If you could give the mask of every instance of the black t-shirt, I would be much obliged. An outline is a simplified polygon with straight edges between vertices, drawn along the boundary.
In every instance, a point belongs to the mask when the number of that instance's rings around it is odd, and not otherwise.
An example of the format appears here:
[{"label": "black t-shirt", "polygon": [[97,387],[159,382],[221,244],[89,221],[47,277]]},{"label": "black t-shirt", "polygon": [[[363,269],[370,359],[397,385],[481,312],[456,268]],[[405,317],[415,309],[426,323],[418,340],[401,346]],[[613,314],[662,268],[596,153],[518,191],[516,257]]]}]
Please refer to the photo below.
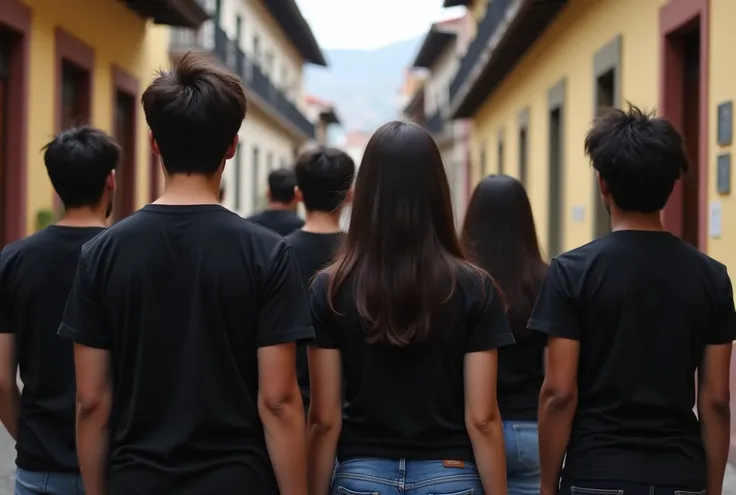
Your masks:
[{"label": "black t-shirt", "polygon": [[83,345],[111,350],[114,387],[111,433],[109,485],[111,495],[193,495],[257,493],[278,494],[257,406],[258,386],[257,348],[313,337],[307,301],[293,253],[283,238],[217,205],[168,206],[149,205],[113,226],[82,249],[74,286],[58,333]]},{"label": "black t-shirt", "polygon": [[698,420],[693,410],[695,402],[695,373],[702,360],[704,346],[729,343],[736,339],[736,321],[731,283],[725,267],[669,233],[645,231],[617,231],[558,257],[552,264],[528,326],[554,337],[579,340],[578,401],[563,476],[569,479],[621,480],[656,485],[701,487],[705,485],[705,461]]},{"label": "black t-shirt", "polygon": [[285,236],[300,228],[304,225],[304,221],[294,212],[287,210],[265,210],[248,217],[248,220],[268,228],[281,235]]},{"label": "black t-shirt", "polygon": [[499,410],[504,420],[537,422],[539,395],[544,378],[544,353],[548,337],[538,332],[525,331],[522,329],[515,334],[516,344],[512,346],[507,346],[498,350],[498,372],[497,391]]},{"label": "black t-shirt", "polygon": [[56,334],[74,278],[82,245],[101,232],[103,228],[50,226],[37,233],[7,246],[0,255],[0,332],[16,334],[17,357],[23,385],[20,414],[16,464],[22,469],[33,471],[58,472],[75,472],[79,470],[75,446],[76,391],[72,342],[59,338]]},{"label": "black t-shirt", "polygon": [[378,344],[369,344],[352,296],[351,282],[343,283],[335,302],[339,317],[329,309],[327,298],[328,275],[322,273],[315,278],[310,291],[310,305],[315,332],[315,346],[340,350],[345,388],[342,427],[338,449],[338,458],[358,457],[403,458],[418,460],[456,460],[472,462],[474,458],[465,423],[464,404],[464,354],[497,348],[515,342],[490,278],[467,271],[458,276],[456,288],[437,321],[439,331],[428,341],[401,348]]},{"label": "black t-shirt", "polygon": [[[342,237],[343,233],[315,233],[297,230],[285,237],[286,241],[293,247],[305,287],[309,287],[311,281],[314,275],[329,264]],[[297,355],[297,374],[300,388],[306,412],[309,405],[309,375],[307,351],[306,343],[298,346]]]}]

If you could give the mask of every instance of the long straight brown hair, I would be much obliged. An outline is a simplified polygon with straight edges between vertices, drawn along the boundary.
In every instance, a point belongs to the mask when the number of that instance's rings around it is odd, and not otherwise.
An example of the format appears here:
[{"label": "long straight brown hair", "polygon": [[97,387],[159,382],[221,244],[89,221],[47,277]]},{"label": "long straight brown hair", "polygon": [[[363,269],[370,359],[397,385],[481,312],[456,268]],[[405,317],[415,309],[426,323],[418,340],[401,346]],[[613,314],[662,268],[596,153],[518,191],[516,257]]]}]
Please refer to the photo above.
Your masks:
[{"label": "long straight brown hair", "polygon": [[526,324],[548,269],[541,255],[531,205],[524,186],[515,178],[505,175],[491,175],[482,180],[474,190],[468,205],[461,236],[463,249],[476,264],[491,273],[503,290],[508,307],[508,318],[517,340],[529,335]]},{"label": "long straight brown hair", "polygon": [[440,152],[430,135],[417,125],[391,121],[378,129],[368,142],[357,176],[354,193],[349,229],[333,264],[329,267],[328,302],[334,312],[337,291],[350,279],[353,299],[368,336],[368,342],[402,346],[426,340],[437,326],[438,313],[453,294],[460,270],[469,270],[481,275],[482,271],[466,261],[456,233],[450,191]]}]

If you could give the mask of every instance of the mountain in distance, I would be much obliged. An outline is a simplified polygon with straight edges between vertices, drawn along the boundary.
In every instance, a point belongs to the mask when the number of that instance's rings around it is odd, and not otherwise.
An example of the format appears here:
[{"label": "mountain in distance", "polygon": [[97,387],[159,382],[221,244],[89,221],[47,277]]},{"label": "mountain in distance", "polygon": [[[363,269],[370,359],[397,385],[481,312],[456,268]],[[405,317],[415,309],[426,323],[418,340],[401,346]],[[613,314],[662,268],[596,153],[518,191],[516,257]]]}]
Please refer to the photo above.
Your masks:
[{"label": "mountain in distance", "polygon": [[422,38],[415,38],[395,43],[374,50],[329,50],[325,52],[329,66],[325,68],[312,66],[307,66],[305,72],[305,86],[307,93],[332,102],[345,130],[372,132],[383,123],[399,117],[401,109],[399,105],[399,93],[404,77],[404,73],[418,51]]}]

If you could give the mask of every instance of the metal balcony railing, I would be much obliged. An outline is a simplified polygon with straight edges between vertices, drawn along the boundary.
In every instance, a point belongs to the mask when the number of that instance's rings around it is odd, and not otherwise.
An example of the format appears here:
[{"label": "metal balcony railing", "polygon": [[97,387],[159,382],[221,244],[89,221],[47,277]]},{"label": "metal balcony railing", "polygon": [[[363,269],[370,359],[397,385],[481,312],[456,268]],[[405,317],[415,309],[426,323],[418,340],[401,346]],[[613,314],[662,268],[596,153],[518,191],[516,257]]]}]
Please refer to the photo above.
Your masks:
[{"label": "metal balcony railing", "polygon": [[460,64],[460,67],[450,86],[450,98],[453,102],[461,88],[480,59],[481,55],[506,15],[506,11],[512,4],[514,0],[490,0],[484,17],[478,25],[476,35],[469,45],[467,51]]},{"label": "metal balcony railing", "polygon": [[442,134],[444,127],[444,119],[440,111],[438,110],[427,118],[424,125],[428,132],[435,136]]},{"label": "metal balcony railing", "polygon": [[282,90],[276,87],[262,70],[260,66],[249,58],[239,47],[237,42],[228,38],[224,30],[210,22],[198,31],[179,29],[172,30],[171,43],[171,51],[180,53],[192,50],[212,51],[219,60],[240,77],[244,85],[248,87],[280,116],[289,122],[312,140],[315,136],[315,125],[306,118],[302,113],[285,95]]}]

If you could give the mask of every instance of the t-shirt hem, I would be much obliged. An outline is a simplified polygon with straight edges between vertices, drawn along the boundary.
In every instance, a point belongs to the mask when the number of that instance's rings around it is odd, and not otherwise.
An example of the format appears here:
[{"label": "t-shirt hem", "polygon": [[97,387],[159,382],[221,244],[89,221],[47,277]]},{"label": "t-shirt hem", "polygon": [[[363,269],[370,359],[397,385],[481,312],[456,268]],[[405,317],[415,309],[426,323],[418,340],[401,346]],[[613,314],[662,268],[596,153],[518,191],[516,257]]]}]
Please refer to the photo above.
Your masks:
[{"label": "t-shirt hem", "polygon": [[465,353],[475,352],[479,352],[497,349],[506,346],[510,345],[515,344],[515,340],[512,334],[509,334],[497,337],[492,339],[488,342],[482,344],[470,346],[465,349]]},{"label": "t-shirt hem", "polygon": [[530,319],[526,327],[531,330],[540,332],[552,337],[567,338],[565,339],[579,340],[579,336],[575,332],[554,323],[547,321],[536,319]]},{"label": "t-shirt hem", "polygon": [[671,486],[678,486],[699,489],[705,488],[705,481],[704,477],[682,475],[683,472],[687,473],[689,469],[682,469],[683,466],[674,466],[670,469],[660,471],[656,470],[641,470],[638,472],[634,472],[624,469],[587,469],[579,468],[571,469],[567,468],[563,470],[561,479],[565,482],[580,480],[611,481],[616,480],[622,482],[650,485]]},{"label": "t-shirt hem", "polygon": [[67,338],[79,344],[89,347],[107,350],[111,347],[109,342],[101,339],[97,339],[86,334],[62,322],[59,327],[57,334],[62,337]]},{"label": "t-shirt hem", "polygon": [[366,445],[355,445],[351,446],[340,446],[337,453],[338,461],[344,461],[351,458],[407,459],[408,460],[437,461],[446,460],[461,461],[473,463],[475,462],[474,456],[471,448],[453,447],[454,448],[418,447],[401,447]]},{"label": "t-shirt hem", "polygon": [[258,348],[278,345],[286,343],[295,342],[298,344],[309,344],[314,338],[314,332],[312,327],[306,326],[302,327],[299,327],[276,333],[267,337],[260,337],[258,343]]},{"label": "t-shirt hem", "polygon": [[80,474],[80,470],[78,466],[72,467],[57,462],[36,460],[20,453],[18,453],[15,464],[20,469],[32,472],[58,473],[69,474]]}]

